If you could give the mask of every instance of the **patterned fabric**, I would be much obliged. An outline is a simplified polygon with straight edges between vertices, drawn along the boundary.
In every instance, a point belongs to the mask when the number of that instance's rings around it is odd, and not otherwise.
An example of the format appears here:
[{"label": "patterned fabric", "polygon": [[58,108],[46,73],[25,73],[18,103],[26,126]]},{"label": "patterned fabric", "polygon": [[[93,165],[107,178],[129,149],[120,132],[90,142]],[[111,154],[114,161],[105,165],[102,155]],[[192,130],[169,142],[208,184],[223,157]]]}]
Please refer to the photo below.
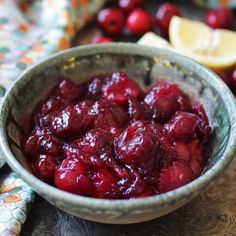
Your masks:
[{"label": "patterned fabric", "polygon": [[[92,19],[93,14],[102,6],[105,0],[0,0],[0,93],[0,97],[23,70],[40,59],[55,51],[64,49],[70,46],[70,42],[76,31],[83,27],[85,23]],[[22,225],[25,221],[27,213],[27,206],[33,201],[34,195],[31,189],[20,179],[13,173],[9,173],[6,166],[0,170],[0,235],[18,235]],[[0,154],[0,168],[4,163],[3,157]]]}]

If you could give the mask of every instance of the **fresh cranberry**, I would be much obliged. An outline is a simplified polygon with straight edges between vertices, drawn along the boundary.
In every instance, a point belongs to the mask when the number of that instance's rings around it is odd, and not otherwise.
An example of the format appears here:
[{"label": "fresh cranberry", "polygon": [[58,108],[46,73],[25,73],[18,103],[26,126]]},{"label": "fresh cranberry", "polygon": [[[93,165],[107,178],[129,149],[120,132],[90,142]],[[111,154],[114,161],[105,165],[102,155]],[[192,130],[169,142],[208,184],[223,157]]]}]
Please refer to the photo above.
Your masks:
[{"label": "fresh cranberry", "polygon": [[91,44],[97,44],[110,43],[114,41],[112,39],[107,37],[98,36],[96,37],[91,40]]},{"label": "fresh cranberry", "polygon": [[234,25],[235,20],[233,12],[228,8],[224,8],[223,7],[219,8],[216,8],[211,10],[206,14],[205,21],[207,24],[209,26],[214,29],[219,28],[221,28],[232,29]]},{"label": "fresh cranberry", "polygon": [[159,191],[162,193],[175,189],[184,185],[188,183],[193,180],[193,174],[191,170],[187,164],[185,162],[181,161],[175,161],[171,166],[163,168],[161,171],[159,178],[158,185]]},{"label": "fresh cranberry", "polygon": [[58,85],[61,98],[67,103],[73,102],[76,99],[83,97],[85,93],[84,92],[84,88],[81,86],[77,86],[72,82],[68,79],[65,79]]},{"label": "fresh cranberry", "polygon": [[119,0],[119,6],[125,13],[129,14],[133,9],[138,8],[144,8],[145,2],[144,0]]},{"label": "fresh cranberry", "polygon": [[124,14],[121,9],[117,8],[107,8],[102,10],[98,13],[97,20],[99,26],[106,34],[114,36],[121,34],[123,30],[125,23],[125,18]]},{"label": "fresh cranberry", "polygon": [[165,126],[165,128],[167,131],[168,136],[174,139],[179,140],[188,140],[194,137],[194,134],[196,130],[197,124],[199,117],[191,113],[183,112],[176,112],[176,113],[168,122]]},{"label": "fresh cranberry", "polygon": [[88,195],[88,196],[92,195],[93,191],[93,184],[90,178],[89,177],[89,171],[86,165],[81,160],[70,158],[63,160],[60,166],[55,172],[55,184],[58,188],[68,192],[74,193],[82,195]]},{"label": "fresh cranberry", "polygon": [[118,184],[117,183],[119,180],[117,176],[109,169],[100,169],[96,171],[93,177],[93,183],[95,187],[95,191],[94,196],[98,198],[106,198],[110,199],[119,198],[121,195]]},{"label": "fresh cranberry", "polygon": [[128,103],[128,99],[131,98],[138,100],[139,99],[141,95],[141,91],[138,85],[133,81],[128,79],[127,75],[121,72],[117,72],[112,74],[111,80],[107,83],[103,90],[102,94],[103,98],[109,101],[114,102],[120,105],[125,105]]},{"label": "fresh cranberry", "polygon": [[53,119],[51,127],[52,132],[56,135],[60,137],[78,136],[80,134],[88,130],[92,124],[93,122],[93,116],[89,115],[89,113],[92,101],[88,100],[80,103],[78,105],[72,106],[68,106],[60,113]]},{"label": "fresh cranberry", "polygon": [[130,14],[127,19],[126,26],[129,31],[132,34],[136,36],[140,36],[152,30],[153,26],[152,18],[150,16],[147,12],[142,9],[134,9]]},{"label": "fresh cranberry", "polygon": [[169,30],[169,25],[172,17],[175,16],[181,16],[181,14],[178,8],[175,4],[169,3],[163,3],[158,9],[156,13],[156,19],[157,23],[162,30],[165,34],[168,34]]},{"label": "fresh cranberry", "polygon": [[199,118],[197,124],[197,131],[199,139],[203,141],[201,142],[207,142],[211,134],[211,126],[210,128],[208,118],[207,116],[203,106],[201,104],[197,104],[193,106],[193,113],[197,115]]},{"label": "fresh cranberry", "polygon": [[230,87],[234,94],[236,95],[236,67],[232,72],[230,76]]},{"label": "fresh cranberry", "polygon": [[136,121],[131,124],[119,137],[116,142],[115,145],[116,156],[118,160],[125,164],[133,166],[138,166],[142,169],[152,169],[153,167],[159,144],[158,138],[155,135],[152,129],[149,124],[141,121]]},{"label": "fresh cranberry", "polygon": [[36,167],[37,173],[38,173],[40,178],[46,181],[48,181],[52,182],[54,179],[54,177],[55,171],[58,165],[59,164],[57,159],[55,156],[45,155],[39,155],[34,161],[34,166]]}]

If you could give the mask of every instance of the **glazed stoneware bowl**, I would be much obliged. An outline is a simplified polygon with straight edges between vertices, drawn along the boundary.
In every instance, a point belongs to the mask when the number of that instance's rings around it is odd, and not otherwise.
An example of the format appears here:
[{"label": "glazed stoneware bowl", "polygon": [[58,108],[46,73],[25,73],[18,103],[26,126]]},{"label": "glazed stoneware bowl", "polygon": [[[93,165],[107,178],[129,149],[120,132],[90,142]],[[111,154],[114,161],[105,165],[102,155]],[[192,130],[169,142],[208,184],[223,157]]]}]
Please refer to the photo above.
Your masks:
[{"label": "glazed stoneware bowl", "polygon": [[[11,168],[42,197],[59,208],[73,215],[94,221],[106,223],[123,224],[141,222],[159,217],[175,210],[189,201],[203,190],[223,172],[233,158],[236,150],[236,107],[234,99],[228,88],[224,84],[215,74],[192,60],[169,51],[133,44],[117,43],[104,45],[76,47],[54,55],[33,66],[23,73],[7,93],[1,107],[0,134],[0,140],[1,150]],[[80,196],[65,192],[43,182],[30,173],[26,160],[21,150],[21,131],[24,124],[24,120],[33,110],[38,102],[45,97],[57,82],[57,75],[61,74],[68,75],[77,84],[81,83],[94,76],[110,74],[115,71],[125,71],[130,78],[135,80],[144,88],[159,80],[166,80],[176,83],[191,97],[193,101],[200,100],[204,105],[213,128],[213,133],[206,154],[209,160],[203,173],[200,177],[188,184],[173,191],[150,197],[125,200],[110,200],[98,199]]]}]

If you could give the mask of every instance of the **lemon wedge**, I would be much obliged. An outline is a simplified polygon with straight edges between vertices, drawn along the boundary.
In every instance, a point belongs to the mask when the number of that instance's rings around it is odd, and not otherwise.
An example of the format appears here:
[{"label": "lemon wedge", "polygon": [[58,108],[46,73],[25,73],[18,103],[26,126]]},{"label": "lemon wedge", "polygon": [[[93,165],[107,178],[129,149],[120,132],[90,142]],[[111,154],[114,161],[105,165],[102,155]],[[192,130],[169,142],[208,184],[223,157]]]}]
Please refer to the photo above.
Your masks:
[{"label": "lemon wedge", "polygon": [[157,47],[161,48],[170,49],[171,47],[170,43],[166,40],[152,32],[149,32],[145,34],[138,42],[138,44],[143,45]]},{"label": "lemon wedge", "polygon": [[185,55],[190,57],[207,66],[213,69],[225,69],[232,66],[236,64],[236,32],[228,30],[220,29],[213,30],[203,23],[198,21],[189,20],[181,17],[174,16],[171,20],[169,30],[169,36],[171,45],[180,52]]}]

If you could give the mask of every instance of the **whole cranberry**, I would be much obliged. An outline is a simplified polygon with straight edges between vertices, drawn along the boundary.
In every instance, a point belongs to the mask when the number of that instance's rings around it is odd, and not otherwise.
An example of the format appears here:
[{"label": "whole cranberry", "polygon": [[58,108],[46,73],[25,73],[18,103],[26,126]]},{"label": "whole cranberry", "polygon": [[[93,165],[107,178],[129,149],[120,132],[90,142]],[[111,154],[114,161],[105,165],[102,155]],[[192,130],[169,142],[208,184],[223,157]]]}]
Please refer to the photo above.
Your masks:
[{"label": "whole cranberry", "polygon": [[191,113],[178,111],[179,112],[176,112],[174,116],[170,119],[166,125],[165,123],[165,128],[169,137],[174,139],[177,140],[182,140],[184,141],[194,138],[194,134],[196,130],[197,124],[197,123],[199,119],[197,115]]},{"label": "whole cranberry", "polygon": [[78,194],[91,196],[93,191],[93,185],[91,179],[89,178],[87,165],[80,160],[72,158],[68,158],[64,160],[63,160],[61,164],[57,170],[55,172],[55,185],[59,188],[65,191]]},{"label": "whole cranberry", "polygon": [[34,161],[34,166],[36,169],[38,173],[40,178],[46,181],[50,181],[50,182],[54,180],[54,174],[57,167],[59,163],[56,157],[55,156],[45,155],[39,155]]},{"label": "whole cranberry", "polygon": [[91,44],[97,44],[110,43],[114,41],[110,38],[108,37],[107,37],[98,36],[96,37],[91,40]]},{"label": "whole cranberry", "polygon": [[167,167],[162,168],[161,171],[159,178],[158,184],[158,188],[161,193],[162,193],[175,189],[184,185],[188,183],[193,180],[193,173],[192,171],[186,162],[182,161],[174,161],[173,164]]},{"label": "whole cranberry", "polygon": [[232,29],[234,25],[235,20],[233,12],[228,8],[224,8],[223,7],[219,8],[216,8],[211,10],[206,14],[205,21],[207,24],[209,26],[214,29],[219,28],[221,28]]},{"label": "whole cranberry", "polygon": [[143,8],[145,4],[145,1],[143,0],[119,0],[119,6],[124,12],[128,14],[129,13],[134,9],[137,8]]},{"label": "whole cranberry", "polygon": [[159,26],[165,34],[168,34],[169,30],[169,25],[172,17],[175,16],[181,16],[181,14],[178,8],[175,4],[169,3],[163,3],[158,9],[156,13],[156,21]]},{"label": "whole cranberry", "polygon": [[81,86],[76,86],[72,81],[68,79],[64,79],[59,85],[58,88],[59,86],[60,97],[67,103],[73,102],[76,99],[83,97],[84,93],[85,95],[84,88]]},{"label": "whole cranberry", "polygon": [[198,137],[202,142],[206,143],[208,140],[211,134],[212,130],[209,124],[209,121],[207,115],[203,106],[201,105],[203,104],[195,104],[192,109],[193,113],[197,115],[199,118],[197,122],[197,128],[196,126]]},{"label": "whole cranberry", "polygon": [[45,154],[53,156],[57,156],[60,155],[62,149],[61,146],[60,141],[52,135],[50,134],[37,134],[37,133],[28,137],[24,145],[24,149],[26,154],[30,156],[37,154]]},{"label": "whole cranberry", "polygon": [[134,9],[130,14],[127,19],[126,25],[128,30],[130,31],[130,33],[136,36],[140,36],[152,30],[153,26],[152,18],[150,16],[145,10],[141,9]]},{"label": "whole cranberry", "polygon": [[138,85],[135,81],[129,79],[125,73],[121,72],[115,72],[117,73],[113,73],[111,78],[104,87],[102,95],[105,100],[116,103],[120,105],[127,105],[129,97],[138,100],[141,96],[142,93]]},{"label": "whole cranberry", "polygon": [[96,171],[95,172],[92,178],[94,186],[95,186],[94,197],[101,198],[105,198],[110,199],[119,198],[121,195],[118,184],[116,183],[120,180],[119,179],[115,174],[114,172],[107,168],[108,169],[100,169]]},{"label": "whole cranberry", "polygon": [[123,163],[127,165],[138,167],[142,169],[152,169],[153,167],[159,144],[158,138],[154,132],[153,126],[149,123],[140,121],[136,121],[131,124],[118,138],[115,143],[115,150],[117,159]]},{"label": "whole cranberry", "polygon": [[236,67],[232,72],[230,76],[230,87],[234,94],[236,95]]},{"label": "whole cranberry", "polygon": [[76,136],[88,130],[92,124],[94,120],[92,115],[88,115],[91,107],[94,102],[90,100],[86,100],[74,106],[68,106],[53,119],[51,126],[52,134],[53,132],[56,136],[63,137],[69,137]]},{"label": "whole cranberry", "polygon": [[177,110],[181,110],[185,111],[192,107],[190,107],[190,102],[187,96],[180,91],[180,89],[175,85],[171,83],[165,82],[159,82],[151,89],[149,93],[148,92],[143,101],[147,104],[151,111],[154,120],[160,122],[164,122],[168,121]]},{"label": "whole cranberry", "polygon": [[101,76],[97,77],[95,77],[91,79],[91,80],[88,84],[87,95],[90,96],[97,98],[97,97],[101,95],[102,89],[102,88],[106,83],[109,79],[109,77]]},{"label": "whole cranberry", "polygon": [[99,27],[107,34],[112,36],[116,36],[122,33],[125,23],[125,18],[124,14],[122,10],[118,8],[107,8],[102,10],[98,13],[97,20]]}]

